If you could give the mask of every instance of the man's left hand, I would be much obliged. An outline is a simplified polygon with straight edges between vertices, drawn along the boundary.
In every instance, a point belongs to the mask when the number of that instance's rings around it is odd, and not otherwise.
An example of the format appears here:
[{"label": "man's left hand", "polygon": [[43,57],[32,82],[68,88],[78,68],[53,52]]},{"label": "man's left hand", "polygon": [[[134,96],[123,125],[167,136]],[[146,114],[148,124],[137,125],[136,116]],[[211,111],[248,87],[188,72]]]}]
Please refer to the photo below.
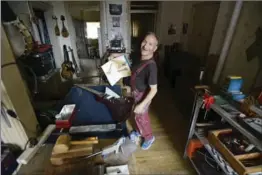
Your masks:
[{"label": "man's left hand", "polygon": [[139,103],[141,104],[136,105],[134,111],[134,113],[138,114],[142,114],[143,113],[145,109],[145,105],[143,103]]}]

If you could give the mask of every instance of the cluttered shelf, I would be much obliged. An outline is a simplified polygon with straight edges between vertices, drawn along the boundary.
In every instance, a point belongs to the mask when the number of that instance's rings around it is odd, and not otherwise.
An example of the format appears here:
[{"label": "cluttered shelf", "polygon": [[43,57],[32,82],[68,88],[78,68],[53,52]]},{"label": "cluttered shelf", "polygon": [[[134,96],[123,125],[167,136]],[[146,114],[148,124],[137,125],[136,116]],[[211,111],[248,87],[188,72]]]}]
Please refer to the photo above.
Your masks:
[{"label": "cluttered shelf", "polygon": [[[235,93],[230,93],[227,88],[225,94],[225,89],[221,88],[221,92],[217,94],[213,94],[210,89],[203,86],[195,86],[196,94],[192,114],[191,123],[185,150],[184,157],[190,158],[189,159],[198,174],[220,174],[243,175],[262,175],[262,137],[261,128],[262,124],[260,100],[259,96],[257,100],[252,95],[246,96],[240,91],[232,91]],[[200,164],[207,164],[206,171],[202,172],[204,167]],[[202,155],[199,156],[200,151]]]},{"label": "cluttered shelf", "polygon": [[228,175],[237,174],[232,168],[227,161],[224,160],[224,159],[218,151],[211,146],[210,145],[210,144],[207,138],[206,138],[197,132],[194,132],[195,136],[199,139],[211,156],[216,162],[223,171],[224,173]]},{"label": "cluttered shelf", "polygon": [[262,140],[256,137],[246,129],[237,122],[235,117],[230,114],[224,110],[218,105],[217,104],[213,104],[212,106],[211,104],[211,109],[212,109],[216,112],[231,125],[240,132],[248,138],[261,152],[262,150]]}]

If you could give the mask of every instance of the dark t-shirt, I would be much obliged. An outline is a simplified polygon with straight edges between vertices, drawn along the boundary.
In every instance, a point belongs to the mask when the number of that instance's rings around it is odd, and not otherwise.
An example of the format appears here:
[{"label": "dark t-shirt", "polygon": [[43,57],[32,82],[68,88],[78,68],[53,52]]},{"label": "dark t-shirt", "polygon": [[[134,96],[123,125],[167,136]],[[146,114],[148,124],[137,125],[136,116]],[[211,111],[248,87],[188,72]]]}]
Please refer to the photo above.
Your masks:
[{"label": "dark t-shirt", "polygon": [[[151,62],[153,63],[149,63],[136,77],[136,87],[140,92],[144,91],[148,89],[150,85],[156,85],[157,83],[157,67],[155,62]],[[138,57],[133,58],[131,57],[133,62],[132,67],[132,72],[138,69],[141,65],[146,63],[146,62],[150,60],[140,60],[140,56],[138,54]]]}]

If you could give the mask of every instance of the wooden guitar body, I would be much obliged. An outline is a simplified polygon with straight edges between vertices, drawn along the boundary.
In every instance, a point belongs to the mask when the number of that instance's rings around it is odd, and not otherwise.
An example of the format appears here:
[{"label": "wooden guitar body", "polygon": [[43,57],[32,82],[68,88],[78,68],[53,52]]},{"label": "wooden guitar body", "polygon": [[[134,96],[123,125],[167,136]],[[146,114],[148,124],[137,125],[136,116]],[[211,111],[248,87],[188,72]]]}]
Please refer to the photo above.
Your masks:
[{"label": "wooden guitar body", "polygon": [[75,73],[75,69],[73,67],[73,63],[69,60],[69,56],[67,50],[66,45],[63,45],[64,57],[64,61],[61,66],[62,68],[61,75],[63,78],[68,80],[73,78],[73,74]]}]

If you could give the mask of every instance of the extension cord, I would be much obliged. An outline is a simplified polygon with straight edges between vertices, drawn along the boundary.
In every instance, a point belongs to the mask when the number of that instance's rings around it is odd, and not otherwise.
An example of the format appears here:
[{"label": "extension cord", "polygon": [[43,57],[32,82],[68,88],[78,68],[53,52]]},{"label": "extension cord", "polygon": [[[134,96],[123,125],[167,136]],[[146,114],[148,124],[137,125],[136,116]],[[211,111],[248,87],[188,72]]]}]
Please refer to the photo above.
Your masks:
[{"label": "extension cord", "polygon": [[56,127],[55,125],[49,125],[45,130],[40,140],[37,145],[32,148],[29,148],[24,151],[17,159],[17,162],[20,164],[27,164],[36,153],[42,145],[47,139],[52,132]]}]

